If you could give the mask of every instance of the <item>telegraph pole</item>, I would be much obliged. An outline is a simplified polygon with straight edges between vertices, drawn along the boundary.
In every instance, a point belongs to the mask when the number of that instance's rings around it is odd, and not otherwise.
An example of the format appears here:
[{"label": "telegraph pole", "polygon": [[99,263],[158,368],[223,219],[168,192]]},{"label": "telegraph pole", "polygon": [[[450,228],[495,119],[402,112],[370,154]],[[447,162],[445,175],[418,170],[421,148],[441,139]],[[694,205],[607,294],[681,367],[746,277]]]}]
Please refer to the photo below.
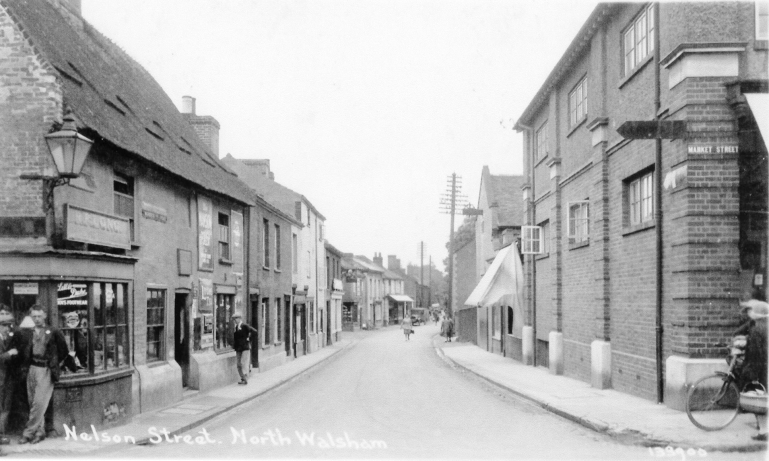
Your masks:
[{"label": "telegraph pole", "polygon": [[448,293],[448,299],[447,312],[448,316],[453,318],[453,265],[454,267],[453,256],[454,224],[454,218],[457,208],[457,199],[465,203],[466,197],[460,194],[461,186],[461,178],[454,173],[448,179],[448,189],[441,198],[441,212],[450,214],[450,229],[449,252],[449,270]]}]

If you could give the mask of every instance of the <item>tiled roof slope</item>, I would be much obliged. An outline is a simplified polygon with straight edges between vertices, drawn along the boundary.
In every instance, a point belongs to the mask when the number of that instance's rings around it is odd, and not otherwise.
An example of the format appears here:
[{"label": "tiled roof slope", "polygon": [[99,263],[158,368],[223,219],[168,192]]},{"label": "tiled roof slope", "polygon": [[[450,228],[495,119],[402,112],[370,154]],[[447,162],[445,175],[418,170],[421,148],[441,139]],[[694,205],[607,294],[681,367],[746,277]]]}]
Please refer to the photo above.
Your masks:
[{"label": "tiled roof slope", "polygon": [[252,204],[252,194],[247,187],[236,179],[201,142],[193,129],[184,119],[168,96],[148,72],[125,52],[81,18],[67,18],[63,12],[47,0],[0,0],[0,4],[10,13],[36,50],[59,74],[65,103],[79,119],[80,127],[90,129],[96,136],[169,172],[182,177],[207,190],[225,195],[247,204]]},{"label": "tiled roof slope", "polygon": [[497,203],[497,208],[494,214],[495,218],[494,227],[504,227],[521,226],[523,223],[523,212],[522,187],[524,180],[522,175],[490,175],[490,187],[487,191],[490,204]]},{"label": "tiled roof slope", "polygon": [[[284,212],[292,216],[296,216],[295,207],[295,203],[299,201],[303,201],[317,214],[320,219],[326,220],[312,205],[304,196],[268,178],[262,174],[261,169],[253,167],[248,165],[249,161],[235,158],[229,153],[221,161],[226,166],[234,172],[247,185],[268,201]],[[297,217],[300,221],[304,221],[301,217]]]},{"label": "tiled roof slope", "polygon": [[356,263],[364,267],[367,271],[379,273],[384,273],[385,269],[375,264],[370,260],[366,257],[361,255],[355,255],[353,257]]}]

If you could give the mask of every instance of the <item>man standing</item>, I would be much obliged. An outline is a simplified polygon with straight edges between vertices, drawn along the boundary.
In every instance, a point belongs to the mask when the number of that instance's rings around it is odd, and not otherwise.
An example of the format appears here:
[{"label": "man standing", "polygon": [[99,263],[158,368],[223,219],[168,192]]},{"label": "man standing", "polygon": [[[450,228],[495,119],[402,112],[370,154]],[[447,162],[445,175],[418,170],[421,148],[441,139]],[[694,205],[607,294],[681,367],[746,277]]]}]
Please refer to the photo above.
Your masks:
[{"label": "man standing", "polygon": [[243,371],[242,356],[244,351],[250,350],[250,332],[252,331],[258,333],[256,329],[247,324],[242,322],[241,314],[236,312],[231,316],[235,324],[234,333],[234,348],[236,352],[237,365],[237,369],[240,376],[241,380],[238,384],[245,385],[247,384],[246,376]]},{"label": "man standing", "polygon": [[17,356],[18,351],[11,346],[11,342],[13,334],[10,329],[13,324],[13,316],[7,306],[0,304],[0,445],[4,445],[10,442],[7,436],[8,422],[15,389],[16,380],[10,367],[10,363],[13,357]]},{"label": "man standing", "polygon": [[26,383],[28,399],[30,404],[29,418],[19,443],[37,443],[45,438],[44,415],[51,399],[54,387],[54,383],[58,382],[61,364],[69,354],[67,343],[62,333],[58,330],[46,325],[46,314],[43,307],[36,304],[30,308],[29,314],[34,324],[32,339],[27,346],[29,350],[24,356],[28,362],[29,369]]}]

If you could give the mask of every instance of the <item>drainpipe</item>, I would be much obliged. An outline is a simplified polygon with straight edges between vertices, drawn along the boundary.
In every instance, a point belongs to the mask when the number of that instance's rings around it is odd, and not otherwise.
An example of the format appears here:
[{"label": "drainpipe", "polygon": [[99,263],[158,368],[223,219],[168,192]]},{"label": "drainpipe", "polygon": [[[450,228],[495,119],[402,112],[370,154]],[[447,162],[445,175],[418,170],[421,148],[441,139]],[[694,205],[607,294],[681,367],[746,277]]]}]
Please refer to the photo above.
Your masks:
[{"label": "drainpipe", "polygon": [[[531,190],[529,199],[531,204],[529,211],[530,225],[534,225],[535,219],[534,196],[535,198],[535,166],[532,146],[534,131],[533,126],[528,126],[518,123],[517,126],[524,129],[526,133],[526,155],[528,156],[531,175],[530,180]],[[528,255],[530,265],[531,263],[531,272],[532,276],[531,285],[531,297],[530,301],[532,314],[531,318],[532,322],[532,326],[533,346],[532,353],[533,366],[537,367],[537,348],[536,295],[536,261],[534,255]]]},{"label": "drainpipe", "polygon": [[[655,140],[655,191],[657,206],[655,210],[656,256],[656,310],[655,315],[657,394],[657,403],[663,403],[664,399],[663,370],[663,324],[662,320],[663,312],[663,250],[662,195],[662,140],[658,135]],[[659,3],[656,3],[654,19],[655,23],[654,64],[654,108],[656,121],[660,120],[661,97],[660,66],[660,36]]]}]

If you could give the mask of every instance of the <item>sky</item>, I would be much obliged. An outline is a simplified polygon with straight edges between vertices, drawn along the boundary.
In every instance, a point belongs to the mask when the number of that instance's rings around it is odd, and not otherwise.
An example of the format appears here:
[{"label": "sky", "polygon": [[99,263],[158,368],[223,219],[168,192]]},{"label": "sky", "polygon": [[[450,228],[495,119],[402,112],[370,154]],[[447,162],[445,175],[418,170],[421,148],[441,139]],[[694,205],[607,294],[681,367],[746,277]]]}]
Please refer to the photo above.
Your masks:
[{"label": "sky", "polygon": [[[441,213],[440,198],[448,191],[451,174],[460,176],[461,191],[472,206],[477,205],[482,167],[488,165],[492,174],[522,174],[523,138],[512,129],[597,3],[585,0],[310,0],[82,0],[83,17],[137,60],[153,76],[180,110],[183,95],[196,97],[197,114],[214,116],[220,124],[220,156],[269,159],[276,181],[307,197],[326,219],[327,238],[338,250],[373,257],[375,253],[398,256],[403,264],[420,264],[420,244],[424,242],[424,259],[443,269],[450,228],[450,215]],[[455,228],[464,217],[456,215]]]}]

